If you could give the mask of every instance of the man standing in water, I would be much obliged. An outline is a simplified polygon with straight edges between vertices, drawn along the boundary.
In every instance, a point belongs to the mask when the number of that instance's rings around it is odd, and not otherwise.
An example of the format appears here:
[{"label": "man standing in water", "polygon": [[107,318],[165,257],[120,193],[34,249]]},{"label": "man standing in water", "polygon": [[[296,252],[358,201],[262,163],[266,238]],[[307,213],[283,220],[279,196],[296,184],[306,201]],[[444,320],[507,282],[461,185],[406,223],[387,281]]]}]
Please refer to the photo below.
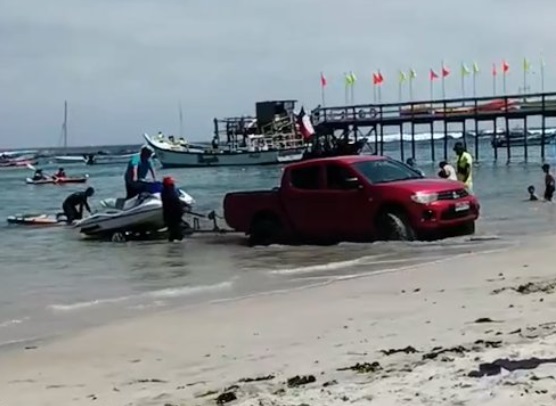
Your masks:
[{"label": "man standing in water", "polygon": [[471,193],[473,186],[472,173],[472,169],[473,159],[470,153],[466,149],[463,143],[457,142],[453,149],[457,156],[456,170],[457,174],[457,179],[465,184]]},{"label": "man standing in water", "polygon": [[150,171],[153,181],[155,181],[156,177],[152,163],[150,159],[153,153],[149,146],[143,146],[138,155],[135,155],[130,159],[124,176],[126,188],[126,199],[129,199],[138,195],[144,190],[144,186],[142,182],[147,176]]},{"label": "man standing in water", "polygon": [[550,173],[550,165],[548,164],[543,164],[542,166],[542,170],[545,175],[545,188],[544,197],[545,201],[552,202],[553,196],[556,188],[556,184],[554,176]]}]

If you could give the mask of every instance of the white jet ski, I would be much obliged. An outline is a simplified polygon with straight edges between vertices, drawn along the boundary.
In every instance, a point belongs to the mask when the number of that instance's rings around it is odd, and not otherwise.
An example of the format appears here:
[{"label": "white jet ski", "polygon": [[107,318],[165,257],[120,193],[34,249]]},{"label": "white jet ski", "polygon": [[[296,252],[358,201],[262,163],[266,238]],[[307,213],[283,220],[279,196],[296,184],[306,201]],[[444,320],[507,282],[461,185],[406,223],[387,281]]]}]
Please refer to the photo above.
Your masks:
[{"label": "white jet ski", "polygon": [[[164,228],[164,224],[162,210],[162,202],[160,196],[161,183],[155,182],[151,188],[151,193],[143,193],[133,198],[127,200],[122,198],[118,198],[106,199],[100,202],[101,210],[92,215],[77,222],[74,226],[83,234],[96,237],[111,236],[116,233],[146,233],[160,230]],[[177,189],[180,199],[186,208],[190,209],[195,202],[193,198],[182,190]]]}]

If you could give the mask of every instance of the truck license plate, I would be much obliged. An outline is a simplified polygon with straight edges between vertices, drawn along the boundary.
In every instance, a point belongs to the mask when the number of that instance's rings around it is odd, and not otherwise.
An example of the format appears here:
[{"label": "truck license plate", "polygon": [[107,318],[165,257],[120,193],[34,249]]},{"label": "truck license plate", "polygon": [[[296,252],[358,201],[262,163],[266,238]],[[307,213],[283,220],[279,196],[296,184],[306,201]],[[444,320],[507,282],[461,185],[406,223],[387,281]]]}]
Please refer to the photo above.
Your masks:
[{"label": "truck license plate", "polygon": [[455,211],[458,212],[466,211],[470,209],[470,205],[469,202],[461,202],[455,204]]}]

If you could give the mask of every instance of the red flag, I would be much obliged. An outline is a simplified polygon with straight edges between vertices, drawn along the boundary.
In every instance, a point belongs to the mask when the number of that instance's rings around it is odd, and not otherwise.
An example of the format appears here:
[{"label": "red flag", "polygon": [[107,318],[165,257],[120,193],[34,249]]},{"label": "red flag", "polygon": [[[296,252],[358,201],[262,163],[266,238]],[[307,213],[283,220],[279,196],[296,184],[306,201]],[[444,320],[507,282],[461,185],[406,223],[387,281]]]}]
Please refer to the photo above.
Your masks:
[{"label": "red flag", "polygon": [[493,63],[492,68],[492,76],[496,76],[497,74],[497,72],[496,63]]},{"label": "red flag", "polygon": [[321,72],[320,78],[321,86],[323,87],[327,86],[327,80],[324,74]]},{"label": "red flag", "polygon": [[305,112],[303,106],[302,106],[297,118],[297,123],[302,136],[305,140],[309,140],[315,133],[314,127],[312,126],[311,119]]},{"label": "red flag", "polygon": [[450,71],[448,67],[444,66],[442,68],[442,77],[446,77],[450,75]]},{"label": "red flag", "polygon": [[430,69],[430,80],[432,81],[439,78],[438,74],[432,69]]},{"label": "red flag", "polygon": [[509,72],[510,67],[508,63],[504,60],[503,59],[502,66],[502,72],[505,74]]},{"label": "red flag", "polygon": [[380,85],[383,83],[384,79],[383,75],[379,72],[377,73],[373,73],[373,85],[379,86]]}]

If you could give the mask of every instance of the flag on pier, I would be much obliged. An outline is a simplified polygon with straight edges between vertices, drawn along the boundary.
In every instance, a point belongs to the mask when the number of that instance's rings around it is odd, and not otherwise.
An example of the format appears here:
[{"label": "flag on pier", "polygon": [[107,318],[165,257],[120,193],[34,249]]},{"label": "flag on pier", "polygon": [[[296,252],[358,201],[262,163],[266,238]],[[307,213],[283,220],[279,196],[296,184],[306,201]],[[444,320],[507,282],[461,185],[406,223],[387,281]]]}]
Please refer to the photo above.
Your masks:
[{"label": "flag on pier", "polygon": [[461,76],[466,77],[464,76],[468,76],[471,72],[470,70],[464,62],[462,62],[461,69]]},{"label": "flag on pier", "polygon": [[529,90],[527,79],[529,73],[530,73],[532,66],[529,60],[525,57],[524,59],[523,57],[523,93],[526,94]]},{"label": "flag on pier", "polygon": [[473,82],[473,97],[477,97],[476,92],[476,77],[479,72],[479,67],[477,63],[478,62],[473,62],[473,66],[472,68],[473,74],[472,78]]},{"label": "flag on pier", "polygon": [[408,83],[409,89],[409,99],[410,101],[413,100],[413,81],[417,76],[415,69],[411,68],[409,71],[409,79]]},{"label": "flag on pier", "polygon": [[442,71],[441,69],[442,77],[444,78],[449,76],[451,72],[449,68],[443,64],[442,65]]},{"label": "flag on pier", "polygon": [[380,88],[384,81],[384,78],[379,69],[378,71],[372,74],[372,80],[374,87],[373,91],[374,101],[380,103],[381,101],[381,90]]},{"label": "flag on pier", "polygon": [[492,72],[491,70],[492,75],[493,93],[494,97],[497,93],[496,85],[497,77],[497,67],[496,63],[493,63],[492,68]]},{"label": "flag on pier", "polygon": [[312,125],[310,117],[306,114],[303,106],[302,106],[297,118],[298,122],[299,129],[304,140],[310,139],[315,133],[314,127]]},{"label": "flag on pier", "polygon": [[461,85],[462,97],[466,98],[465,97],[465,79],[471,72],[470,70],[464,62],[462,62],[461,65]]},{"label": "flag on pier", "polygon": [[325,93],[325,88],[327,85],[328,84],[327,79],[323,72],[321,72],[320,75],[321,93],[321,101],[323,106],[326,106]]},{"label": "flag on pier", "polygon": [[502,71],[503,75],[502,79],[503,83],[503,94],[505,95],[507,94],[506,81],[506,76],[509,72],[510,67],[507,61],[503,59],[502,64]]},{"label": "flag on pier", "polygon": [[400,103],[403,101],[403,84],[407,81],[408,77],[406,73],[400,69],[399,74],[398,94],[398,99]]},{"label": "flag on pier", "polygon": [[438,79],[439,77],[437,73],[432,69],[431,68],[429,73],[430,85],[430,96],[431,102],[434,98],[434,80]]},{"label": "flag on pier", "polygon": [[445,65],[444,61],[442,61],[441,66],[441,82],[442,98],[444,99],[446,98],[445,83],[445,78],[449,76],[450,74],[451,73],[449,68]]},{"label": "flag on pier", "polygon": [[352,72],[350,72],[345,75],[345,92],[346,104],[350,104],[349,103],[353,104],[354,102],[354,85],[357,80],[356,75]]}]

